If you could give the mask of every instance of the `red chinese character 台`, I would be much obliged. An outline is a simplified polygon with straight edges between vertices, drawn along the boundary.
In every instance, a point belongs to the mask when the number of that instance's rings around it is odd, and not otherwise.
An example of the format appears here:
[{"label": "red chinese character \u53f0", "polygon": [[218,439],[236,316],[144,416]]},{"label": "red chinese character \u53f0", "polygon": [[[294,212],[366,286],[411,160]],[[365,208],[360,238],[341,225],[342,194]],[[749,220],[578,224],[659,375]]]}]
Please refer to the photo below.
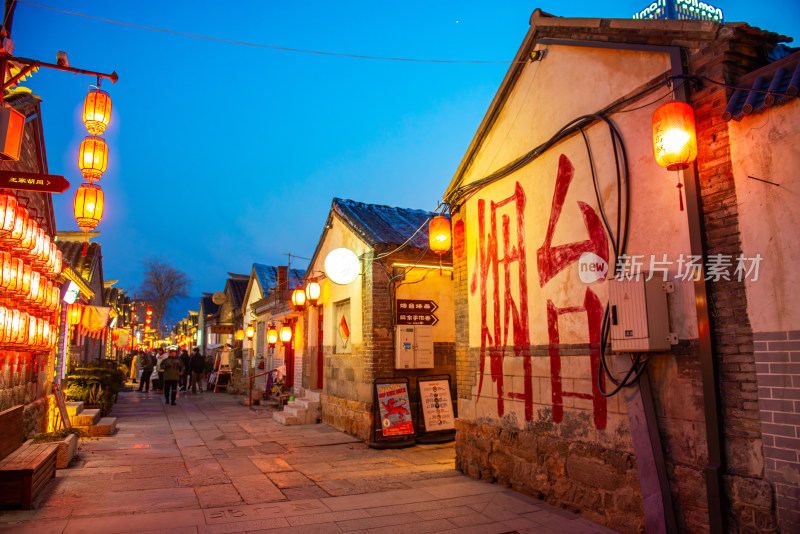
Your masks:
[{"label": "red chinese character \u53f0", "polygon": [[[599,391],[598,380],[600,353],[599,347],[602,334],[602,318],[604,309],[595,293],[587,286],[583,306],[559,308],[548,298],[547,310],[553,408],[553,420],[559,424],[563,419],[563,397],[569,396],[593,400],[595,426],[599,429],[605,428],[607,423],[607,400]],[[540,287],[544,287],[549,282],[560,272],[578,260],[583,253],[592,252],[608,263],[608,240],[600,219],[592,207],[582,201],[577,201],[589,238],[585,241],[554,246],[552,242],[574,174],[574,167],[566,156],[562,154],[559,159],[558,171],[545,241],[537,253],[537,259]],[[558,326],[558,316],[568,313],[586,313],[588,319],[592,384],[592,394],[563,391],[561,374],[560,337]]]},{"label": "red chinese character \u53f0", "polygon": [[[510,326],[513,327],[513,350],[516,356],[524,355],[525,383],[523,393],[510,393],[507,398],[524,399],[526,419],[531,421],[533,405],[530,353],[530,338],[528,320],[528,307],[527,274],[524,227],[526,198],[521,186],[517,181],[514,194],[498,202],[491,201],[488,234],[486,227],[486,202],[482,199],[478,201],[478,220],[479,231],[476,264],[470,284],[470,294],[480,291],[481,315],[481,345],[480,376],[476,401],[480,399],[486,368],[487,352],[491,380],[497,384],[497,410],[500,417],[504,416],[504,389],[503,364]],[[507,205],[515,206],[516,244],[511,244],[511,218],[504,214],[501,219],[502,223],[503,257],[499,257],[498,246],[497,210]],[[512,267],[515,263],[519,289],[518,306],[511,291]],[[490,272],[492,276],[492,292],[491,299],[493,331],[490,331],[488,320],[489,297],[487,284]],[[502,265],[504,273],[503,319],[501,322],[500,269]]]}]

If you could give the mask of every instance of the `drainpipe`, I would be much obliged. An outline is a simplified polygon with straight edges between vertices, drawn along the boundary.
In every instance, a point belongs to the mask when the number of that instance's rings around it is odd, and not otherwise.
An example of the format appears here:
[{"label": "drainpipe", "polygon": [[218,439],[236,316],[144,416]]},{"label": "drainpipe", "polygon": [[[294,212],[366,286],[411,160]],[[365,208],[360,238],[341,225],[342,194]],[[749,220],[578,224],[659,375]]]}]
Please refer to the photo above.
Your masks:
[{"label": "drainpipe", "polygon": [[[703,267],[700,278],[694,282],[695,300],[698,325],[698,357],[700,362],[707,444],[708,463],[704,468],[707,495],[710,532],[716,534],[725,533],[722,481],[724,470],[723,440],[720,419],[719,382],[717,360],[713,345],[713,333],[708,311],[708,297],[705,279],[705,271]],[[704,228],[701,210],[699,176],[696,160],[691,166],[683,171],[691,253],[705,258]],[[682,59],[681,49],[675,48],[670,52],[672,75],[686,74]],[[676,99],[691,104],[688,97],[688,84],[682,84],[674,90]]]}]

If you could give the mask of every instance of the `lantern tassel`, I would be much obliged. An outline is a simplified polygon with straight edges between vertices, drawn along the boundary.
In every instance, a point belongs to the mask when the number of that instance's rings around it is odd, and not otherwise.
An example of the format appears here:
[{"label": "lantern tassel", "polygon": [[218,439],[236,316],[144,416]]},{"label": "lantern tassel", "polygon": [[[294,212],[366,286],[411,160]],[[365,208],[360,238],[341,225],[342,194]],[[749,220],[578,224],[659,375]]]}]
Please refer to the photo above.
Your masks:
[{"label": "lantern tassel", "polygon": [[82,257],[86,257],[88,244],[88,232],[84,231],[84,241],[82,253]]},{"label": "lantern tassel", "polygon": [[683,202],[681,188],[682,190],[683,185],[679,182],[677,185],[679,200],[680,211],[684,211],[684,207]]}]

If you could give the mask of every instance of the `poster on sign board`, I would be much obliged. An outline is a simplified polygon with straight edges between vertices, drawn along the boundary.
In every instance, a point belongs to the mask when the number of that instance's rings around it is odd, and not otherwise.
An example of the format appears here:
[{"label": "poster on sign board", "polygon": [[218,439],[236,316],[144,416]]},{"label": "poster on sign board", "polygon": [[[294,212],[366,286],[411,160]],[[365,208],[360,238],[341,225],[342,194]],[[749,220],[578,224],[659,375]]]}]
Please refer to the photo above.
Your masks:
[{"label": "poster on sign board", "polygon": [[454,429],[454,414],[449,384],[449,380],[438,380],[424,381],[420,380],[418,384],[424,420],[426,432],[432,432]]},{"label": "poster on sign board", "polygon": [[384,437],[410,435],[414,433],[410,402],[409,401],[407,383],[384,383],[386,384],[375,384],[380,412],[382,434]]}]

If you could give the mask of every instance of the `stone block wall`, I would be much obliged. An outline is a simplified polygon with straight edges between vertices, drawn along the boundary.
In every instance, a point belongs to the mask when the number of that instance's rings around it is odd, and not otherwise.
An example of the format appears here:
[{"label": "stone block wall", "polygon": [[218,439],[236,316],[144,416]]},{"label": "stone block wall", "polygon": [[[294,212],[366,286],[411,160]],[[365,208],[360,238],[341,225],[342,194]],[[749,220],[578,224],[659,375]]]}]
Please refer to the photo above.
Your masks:
[{"label": "stone block wall", "polygon": [[[764,446],[765,479],[775,487],[775,504],[778,523],[782,532],[800,532],[800,331],[758,332],[754,334],[756,370],[758,387],[758,400],[760,408],[762,438]],[[773,504],[765,501],[765,505]]]}]

